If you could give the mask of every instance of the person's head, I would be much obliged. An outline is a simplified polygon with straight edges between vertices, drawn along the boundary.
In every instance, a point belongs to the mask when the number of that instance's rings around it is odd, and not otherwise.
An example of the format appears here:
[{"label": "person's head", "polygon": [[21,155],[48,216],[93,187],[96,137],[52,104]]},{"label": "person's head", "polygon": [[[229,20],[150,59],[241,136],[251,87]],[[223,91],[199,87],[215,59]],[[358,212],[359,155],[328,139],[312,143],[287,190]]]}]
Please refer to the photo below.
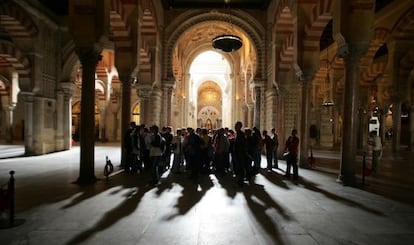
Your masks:
[{"label": "person's head", "polygon": [[262,134],[264,135],[262,136],[266,136],[268,134],[267,130],[263,130]]},{"label": "person's head", "polygon": [[277,131],[276,130],[275,128],[272,128],[271,131],[273,134]]},{"label": "person's head", "polygon": [[157,125],[153,125],[151,128],[151,131],[154,133],[158,133],[159,131],[159,127]]},{"label": "person's head", "polygon": [[297,130],[295,129],[293,129],[291,133],[292,133],[293,136],[296,136],[297,134]]},{"label": "person's head", "polygon": [[252,130],[250,128],[246,128],[245,130],[246,136],[251,136],[252,134]]},{"label": "person's head", "polygon": [[136,125],[136,122],[135,121],[131,121],[130,123],[130,127],[133,129],[135,129]]},{"label": "person's head", "polygon": [[240,131],[243,125],[241,121],[237,121],[235,124],[235,129],[236,131]]}]

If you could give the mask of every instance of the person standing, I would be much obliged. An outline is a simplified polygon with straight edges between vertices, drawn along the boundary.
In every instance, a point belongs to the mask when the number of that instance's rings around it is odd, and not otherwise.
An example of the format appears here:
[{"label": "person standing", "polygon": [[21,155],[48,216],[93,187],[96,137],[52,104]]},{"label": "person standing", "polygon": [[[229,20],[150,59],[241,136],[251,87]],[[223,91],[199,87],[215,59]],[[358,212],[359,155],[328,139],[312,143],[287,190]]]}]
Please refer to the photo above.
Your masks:
[{"label": "person standing", "polygon": [[287,156],[286,161],[287,165],[286,170],[285,177],[290,178],[291,173],[290,172],[291,167],[293,167],[293,179],[296,180],[298,179],[298,166],[297,162],[298,158],[298,153],[299,139],[297,136],[297,130],[293,129],[290,136],[289,137],[286,141],[285,148],[285,152],[288,151],[289,153]]},{"label": "person standing", "polygon": [[378,134],[377,131],[372,131],[371,134],[372,139],[373,137],[372,144],[372,172],[375,173],[377,172],[378,162],[381,155],[382,149],[382,144],[381,139]]},{"label": "person standing", "polygon": [[152,178],[150,184],[153,185],[157,185],[160,179],[160,176],[162,172],[162,169],[160,169],[160,164],[164,151],[162,144],[164,144],[164,148],[165,146],[165,140],[161,135],[159,131],[159,127],[155,125],[153,125],[150,130],[151,130],[152,135],[150,137],[150,149],[149,154],[151,161],[151,176]]},{"label": "person standing", "polygon": [[273,167],[277,169],[279,168],[278,165],[278,148],[279,146],[278,133],[275,128],[272,128],[271,131],[272,135],[271,137],[273,141],[273,160],[274,162]]},{"label": "person standing", "polygon": [[190,177],[196,183],[199,179],[200,172],[201,168],[201,161],[200,157],[201,153],[201,146],[203,142],[199,135],[195,133],[194,129],[190,127],[187,128],[188,134],[188,139],[186,143],[187,153],[187,163],[191,172]]},{"label": "person standing", "polygon": [[248,155],[247,144],[247,140],[243,131],[242,130],[242,122],[237,121],[235,125],[236,137],[235,136],[233,147],[234,147],[233,152],[234,160],[233,158],[235,174],[236,172],[237,183],[239,186],[243,186],[245,177],[250,182],[252,175],[251,166],[249,166]]},{"label": "person standing", "polygon": [[183,151],[183,140],[182,131],[181,129],[177,129],[176,131],[176,135],[173,137],[172,142],[173,159],[172,172],[174,173],[178,173],[181,171],[183,164],[184,160]]},{"label": "person standing", "polygon": [[165,140],[166,145],[165,146],[165,150],[162,159],[165,163],[165,170],[169,169],[170,168],[171,160],[171,151],[172,153],[171,146],[173,138],[172,129],[172,128],[173,127],[169,126],[164,128],[166,129],[162,135]]},{"label": "person standing", "polygon": [[263,130],[262,132],[263,136],[263,141],[265,148],[266,152],[267,166],[267,170],[269,173],[272,169],[273,157],[273,141],[269,135],[268,134],[267,130]]}]

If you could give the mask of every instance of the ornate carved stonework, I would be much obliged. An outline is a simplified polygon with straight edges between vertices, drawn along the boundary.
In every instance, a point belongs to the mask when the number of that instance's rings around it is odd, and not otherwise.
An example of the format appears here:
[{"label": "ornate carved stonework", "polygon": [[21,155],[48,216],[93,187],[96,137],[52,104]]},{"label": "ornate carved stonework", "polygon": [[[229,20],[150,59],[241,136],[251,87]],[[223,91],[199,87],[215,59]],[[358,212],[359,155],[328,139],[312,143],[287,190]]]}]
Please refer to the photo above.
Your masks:
[{"label": "ornate carved stonework", "polygon": [[140,85],[135,85],[136,90],[137,94],[138,97],[144,100],[145,100],[149,99],[152,93],[153,89],[152,85],[148,84],[138,84]]}]

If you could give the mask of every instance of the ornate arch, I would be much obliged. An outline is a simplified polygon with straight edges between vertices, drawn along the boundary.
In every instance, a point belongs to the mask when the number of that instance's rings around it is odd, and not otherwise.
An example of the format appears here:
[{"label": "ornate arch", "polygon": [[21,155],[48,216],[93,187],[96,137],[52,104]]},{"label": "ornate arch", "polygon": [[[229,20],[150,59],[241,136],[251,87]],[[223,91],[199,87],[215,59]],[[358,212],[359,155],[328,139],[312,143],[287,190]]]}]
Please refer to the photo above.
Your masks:
[{"label": "ornate arch", "polygon": [[[163,72],[162,76],[164,80],[172,80],[173,72],[172,60],[174,47],[181,36],[187,30],[193,26],[208,21],[214,21],[227,22],[224,13],[217,11],[206,12],[202,10],[198,10],[196,11],[188,11],[179,17],[166,28],[165,35],[167,37],[164,41],[164,46],[165,48],[163,56]],[[263,26],[243,11],[232,11],[232,24],[240,28],[252,42],[258,58],[258,71],[259,77],[265,77],[266,75],[264,66],[265,56],[265,32]]]},{"label": "ornate arch", "polygon": [[303,42],[303,47],[305,51],[314,51],[319,50],[319,44],[320,38],[323,32],[325,27],[329,22],[332,18],[333,0],[319,0],[316,5],[312,10],[311,14],[309,18],[308,23],[305,27],[305,38]]},{"label": "ornate arch", "polygon": [[406,54],[400,61],[399,75],[399,83],[401,83],[408,80],[409,75],[412,70],[413,70],[414,66],[414,49],[410,49]]},{"label": "ornate arch", "polygon": [[370,42],[368,50],[361,59],[361,63],[366,64],[370,64],[379,48],[385,43],[390,36],[390,30],[389,30],[385,28],[376,28],[374,32],[374,36]]}]

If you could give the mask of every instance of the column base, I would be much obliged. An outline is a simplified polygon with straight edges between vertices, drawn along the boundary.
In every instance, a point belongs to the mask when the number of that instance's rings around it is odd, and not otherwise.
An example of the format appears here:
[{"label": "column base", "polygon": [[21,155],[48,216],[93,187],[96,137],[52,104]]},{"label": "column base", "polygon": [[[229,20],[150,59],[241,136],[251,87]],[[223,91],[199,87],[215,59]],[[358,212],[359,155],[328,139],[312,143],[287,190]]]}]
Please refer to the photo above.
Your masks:
[{"label": "column base", "polygon": [[87,185],[94,184],[98,179],[93,175],[94,176],[84,177],[80,177],[74,182],[73,183],[73,184],[77,184],[83,186],[83,185]]},{"label": "column base", "polygon": [[357,187],[356,181],[355,174],[353,173],[343,173],[339,175],[336,181],[340,183],[345,186]]}]

